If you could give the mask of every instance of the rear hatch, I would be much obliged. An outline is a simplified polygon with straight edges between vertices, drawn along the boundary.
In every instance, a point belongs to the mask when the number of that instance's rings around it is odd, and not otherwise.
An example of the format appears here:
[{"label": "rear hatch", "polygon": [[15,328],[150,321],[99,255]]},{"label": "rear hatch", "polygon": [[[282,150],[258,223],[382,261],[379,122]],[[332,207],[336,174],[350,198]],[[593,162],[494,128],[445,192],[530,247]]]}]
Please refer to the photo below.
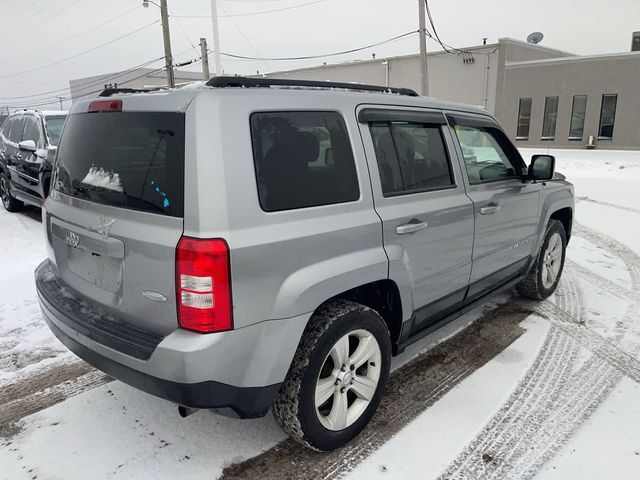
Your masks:
[{"label": "rear hatch", "polygon": [[[184,142],[185,114],[176,112],[112,111],[91,111],[91,105],[88,112],[72,113],[67,119],[62,136],[54,169],[53,193],[46,205],[47,232],[50,243],[50,258],[57,267],[58,279],[70,289],[72,294],[87,302],[103,314],[133,327],[159,335],[165,335],[178,328],[175,292],[175,250],[183,231],[184,165]],[[117,99],[107,109],[121,110],[122,103]]]}]

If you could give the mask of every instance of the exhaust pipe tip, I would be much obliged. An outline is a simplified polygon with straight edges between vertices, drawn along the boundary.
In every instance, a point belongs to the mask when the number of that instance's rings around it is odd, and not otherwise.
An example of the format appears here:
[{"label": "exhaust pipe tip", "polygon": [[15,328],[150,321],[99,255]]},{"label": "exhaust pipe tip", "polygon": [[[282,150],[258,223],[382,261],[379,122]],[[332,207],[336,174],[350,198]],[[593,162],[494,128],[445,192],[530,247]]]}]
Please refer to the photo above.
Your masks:
[{"label": "exhaust pipe tip", "polygon": [[179,415],[183,418],[185,418],[191,415],[199,410],[200,409],[192,408],[180,405],[179,407],[178,405],[178,411]]}]

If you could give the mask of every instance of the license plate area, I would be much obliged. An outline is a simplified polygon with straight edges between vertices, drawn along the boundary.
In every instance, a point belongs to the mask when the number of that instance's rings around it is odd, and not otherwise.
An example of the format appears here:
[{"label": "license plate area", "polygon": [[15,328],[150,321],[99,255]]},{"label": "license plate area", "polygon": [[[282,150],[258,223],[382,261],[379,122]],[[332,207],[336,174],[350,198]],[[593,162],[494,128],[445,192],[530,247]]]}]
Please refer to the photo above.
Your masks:
[{"label": "license plate area", "polygon": [[57,264],[60,270],[67,269],[76,276],[100,289],[113,293],[119,292],[122,286],[123,272],[124,248],[123,242],[117,239],[86,230],[53,218],[51,226],[53,245]]}]

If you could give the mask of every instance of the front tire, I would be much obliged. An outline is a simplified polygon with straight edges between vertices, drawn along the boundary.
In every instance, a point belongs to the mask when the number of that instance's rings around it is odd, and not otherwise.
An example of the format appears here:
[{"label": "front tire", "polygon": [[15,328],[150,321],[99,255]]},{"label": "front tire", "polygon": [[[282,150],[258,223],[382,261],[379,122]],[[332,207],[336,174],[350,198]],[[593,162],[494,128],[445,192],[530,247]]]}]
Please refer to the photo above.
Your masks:
[{"label": "front tire", "polygon": [[9,212],[17,212],[22,208],[23,204],[22,202],[16,199],[11,195],[10,188],[9,179],[4,171],[0,171],[0,199],[5,209]]},{"label": "front tire", "polygon": [[306,329],[286,378],[275,400],[273,408],[275,417],[282,429],[296,441],[314,450],[323,451],[333,450],[346,444],[358,435],[368,423],[378,408],[390,370],[391,346],[389,331],[384,321],[377,312],[360,304],[343,299],[325,304],[315,313]]},{"label": "front tire", "polygon": [[550,220],[546,230],[542,245],[534,264],[527,276],[517,287],[517,291],[523,296],[531,299],[542,300],[550,296],[556,289],[562,273],[565,261],[567,240],[566,239],[566,233],[563,225],[560,221],[554,220]]}]

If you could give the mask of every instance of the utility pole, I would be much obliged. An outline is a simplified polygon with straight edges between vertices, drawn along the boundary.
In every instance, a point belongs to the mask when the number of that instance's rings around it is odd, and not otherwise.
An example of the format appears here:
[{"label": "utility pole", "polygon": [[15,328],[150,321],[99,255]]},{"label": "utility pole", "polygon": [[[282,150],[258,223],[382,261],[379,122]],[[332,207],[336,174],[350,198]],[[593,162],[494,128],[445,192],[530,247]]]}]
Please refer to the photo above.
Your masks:
[{"label": "utility pole", "polygon": [[58,99],[60,103],[60,109],[62,112],[63,108],[63,102],[62,104],[64,97],[60,96],[56,96],[57,100]]},{"label": "utility pole", "polygon": [[206,38],[200,38],[201,56],[202,60],[203,76],[204,81],[208,81],[210,78],[209,64],[208,57],[208,51]]},{"label": "utility pole", "polygon": [[218,22],[217,5],[217,0],[211,0],[211,13],[213,33],[214,62],[215,64],[215,75],[222,75],[219,34]]},{"label": "utility pole", "polygon": [[170,35],[168,13],[167,0],[161,0],[160,3],[164,44],[165,58],[165,62],[167,74],[167,81],[169,88],[175,88],[175,79],[173,67],[173,59],[171,49]]},{"label": "utility pole", "polygon": [[419,29],[420,61],[421,95],[425,96],[429,95],[428,81],[427,58],[426,31],[425,5],[423,0],[418,0],[419,12]]}]

